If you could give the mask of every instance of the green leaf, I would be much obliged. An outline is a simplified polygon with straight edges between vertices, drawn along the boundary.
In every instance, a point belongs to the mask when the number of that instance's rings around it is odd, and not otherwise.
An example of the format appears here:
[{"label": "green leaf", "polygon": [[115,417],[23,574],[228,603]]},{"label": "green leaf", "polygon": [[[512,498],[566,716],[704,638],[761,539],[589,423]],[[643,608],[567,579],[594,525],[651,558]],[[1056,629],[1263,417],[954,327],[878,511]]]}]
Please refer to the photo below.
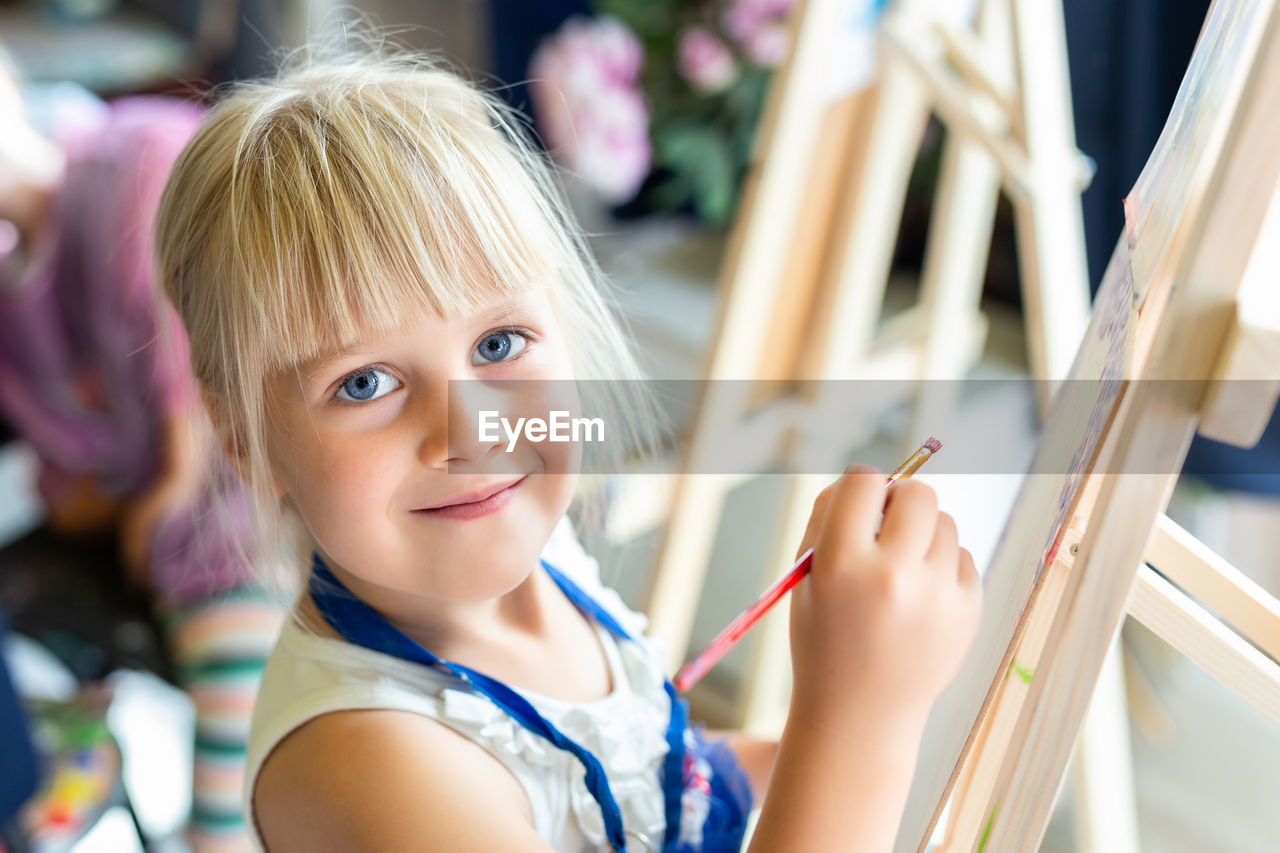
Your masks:
[{"label": "green leaf", "polygon": [[701,217],[710,223],[725,224],[731,217],[736,187],[736,169],[724,139],[717,136],[704,153],[702,168],[699,173],[695,203]]},{"label": "green leaf", "polygon": [[689,202],[693,192],[691,184],[686,176],[674,174],[647,189],[644,200],[647,207],[656,212],[661,212],[677,210]]},{"label": "green leaf", "polygon": [[639,2],[632,0],[595,0],[593,7],[598,14],[614,16],[624,22],[644,40],[667,36],[677,28],[677,8],[679,4],[668,0],[643,0]]},{"label": "green leaf", "polygon": [[713,126],[698,124],[682,124],[663,129],[655,134],[655,161],[689,186],[691,199],[698,216],[711,223],[722,224],[730,219],[736,194],[736,184],[740,170],[737,163],[731,155],[730,141]]}]

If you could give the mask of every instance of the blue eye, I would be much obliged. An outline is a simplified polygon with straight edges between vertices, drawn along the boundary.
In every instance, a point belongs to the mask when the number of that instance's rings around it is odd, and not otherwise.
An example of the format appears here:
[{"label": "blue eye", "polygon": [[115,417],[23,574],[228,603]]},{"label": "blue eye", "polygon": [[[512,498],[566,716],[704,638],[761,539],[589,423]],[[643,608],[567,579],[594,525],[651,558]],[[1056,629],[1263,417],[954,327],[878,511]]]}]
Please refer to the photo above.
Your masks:
[{"label": "blue eye", "polygon": [[521,352],[528,342],[527,337],[516,331],[499,331],[486,336],[478,345],[472,358],[472,364],[478,366],[488,363],[495,363],[507,360]]},{"label": "blue eye", "polygon": [[382,370],[370,368],[362,370],[348,377],[341,385],[336,393],[336,398],[348,402],[363,403],[379,398],[399,388],[401,384],[399,380]]}]

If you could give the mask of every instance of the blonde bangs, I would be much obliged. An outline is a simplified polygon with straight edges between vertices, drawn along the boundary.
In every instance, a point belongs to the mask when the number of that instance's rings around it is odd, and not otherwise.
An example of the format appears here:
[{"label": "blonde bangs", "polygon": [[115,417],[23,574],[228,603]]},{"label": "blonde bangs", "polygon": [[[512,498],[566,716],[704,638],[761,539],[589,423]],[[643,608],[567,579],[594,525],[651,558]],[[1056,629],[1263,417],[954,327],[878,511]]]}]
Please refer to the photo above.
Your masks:
[{"label": "blonde bangs", "polygon": [[414,312],[429,310],[446,318],[464,314],[495,293],[510,293],[549,278],[562,263],[554,257],[557,242],[538,211],[537,194],[499,132],[486,123],[487,139],[475,133],[476,120],[450,104],[428,104],[431,93],[388,91],[387,86],[359,91],[323,91],[327,98],[298,96],[244,127],[228,188],[226,225],[235,251],[224,274],[239,277],[246,299],[244,321],[260,323],[259,339],[268,345],[262,353],[268,371],[294,365],[324,351],[342,347],[361,334],[392,328]]}]

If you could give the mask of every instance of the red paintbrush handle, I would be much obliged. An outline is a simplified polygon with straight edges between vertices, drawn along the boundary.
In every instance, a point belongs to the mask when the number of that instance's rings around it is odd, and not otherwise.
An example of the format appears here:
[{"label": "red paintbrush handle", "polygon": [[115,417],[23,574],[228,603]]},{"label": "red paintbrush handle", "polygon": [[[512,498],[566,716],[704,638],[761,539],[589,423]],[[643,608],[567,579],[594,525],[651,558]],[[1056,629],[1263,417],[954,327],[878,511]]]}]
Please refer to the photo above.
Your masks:
[{"label": "red paintbrush handle", "polygon": [[672,681],[677,690],[684,691],[694,684],[728,652],[759,620],[779,599],[793,588],[810,570],[813,552],[811,547],[798,559],[793,568],[767,589],[758,600],[731,622],[713,641],[708,648],[680,670]]}]

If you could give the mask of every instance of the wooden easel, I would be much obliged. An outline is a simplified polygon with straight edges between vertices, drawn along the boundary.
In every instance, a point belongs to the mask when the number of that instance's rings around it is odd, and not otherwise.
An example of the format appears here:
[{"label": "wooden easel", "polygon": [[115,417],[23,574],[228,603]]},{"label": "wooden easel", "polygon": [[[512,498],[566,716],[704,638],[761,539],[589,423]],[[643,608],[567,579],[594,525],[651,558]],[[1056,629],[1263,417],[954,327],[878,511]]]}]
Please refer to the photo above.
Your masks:
[{"label": "wooden easel", "polygon": [[1020,851],[1037,849],[1100,668],[1126,613],[1142,621],[1273,721],[1280,722],[1280,604],[1161,515],[1195,431],[1247,447],[1258,440],[1280,394],[1280,301],[1273,276],[1280,233],[1280,159],[1273,153],[1280,134],[1280,8],[1275,0],[1217,0],[1211,10],[1167,128],[1126,205],[1127,230],[1114,255],[1071,377],[1099,382],[1090,406],[1056,404],[1047,421],[1036,467],[1063,473],[1028,478],[985,579],[987,608],[982,631],[961,675],[934,710],[896,849],[923,850],[955,785],[944,851]]},{"label": "wooden easel", "polygon": [[[847,25],[848,2],[807,0],[794,10],[792,56],[774,80],[761,133],[759,163],[749,179],[722,270],[720,316],[704,376],[708,378],[692,427],[685,468],[670,498],[654,501],[671,511],[647,607],[653,631],[667,641],[672,671],[683,660],[725,494],[737,483],[768,470],[840,471],[846,452],[867,436],[851,425],[868,422],[863,401],[840,400],[827,383],[809,383],[793,394],[765,400],[744,380],[887,378],[900,379],[959,379],[981,352],[986,328],[977,306],[998,193],[1003,186],[1015,203],[1033,372],[1039,379],[1064,376],[1086,322],[1088,302],[1079,193],[1084,166],[1074,144],[1062,21],[1055,3],[1011,5],[1010,0],[984,0],[977,30],[956,30],[935,19],[921,0],[899,1],[882,20],[880,76],[872,85],[831,102],[826,85],[834,35]],[[910,169],[929,112],[937,112],[949,131],[918,305],[885,323],[879,339],[875,332]],[[788,666],[785,615],[778,612],[759,631],[740,723],[749,730],[778,731]],[[781,569],[789,563],[815,496],[830,477],[786,476],[781,516],[765,565]],[[725,477],[697,476],[705,460],[733,453],[739,473]],[[744,358],[745,343],[766,342],[756,363]]]}]

